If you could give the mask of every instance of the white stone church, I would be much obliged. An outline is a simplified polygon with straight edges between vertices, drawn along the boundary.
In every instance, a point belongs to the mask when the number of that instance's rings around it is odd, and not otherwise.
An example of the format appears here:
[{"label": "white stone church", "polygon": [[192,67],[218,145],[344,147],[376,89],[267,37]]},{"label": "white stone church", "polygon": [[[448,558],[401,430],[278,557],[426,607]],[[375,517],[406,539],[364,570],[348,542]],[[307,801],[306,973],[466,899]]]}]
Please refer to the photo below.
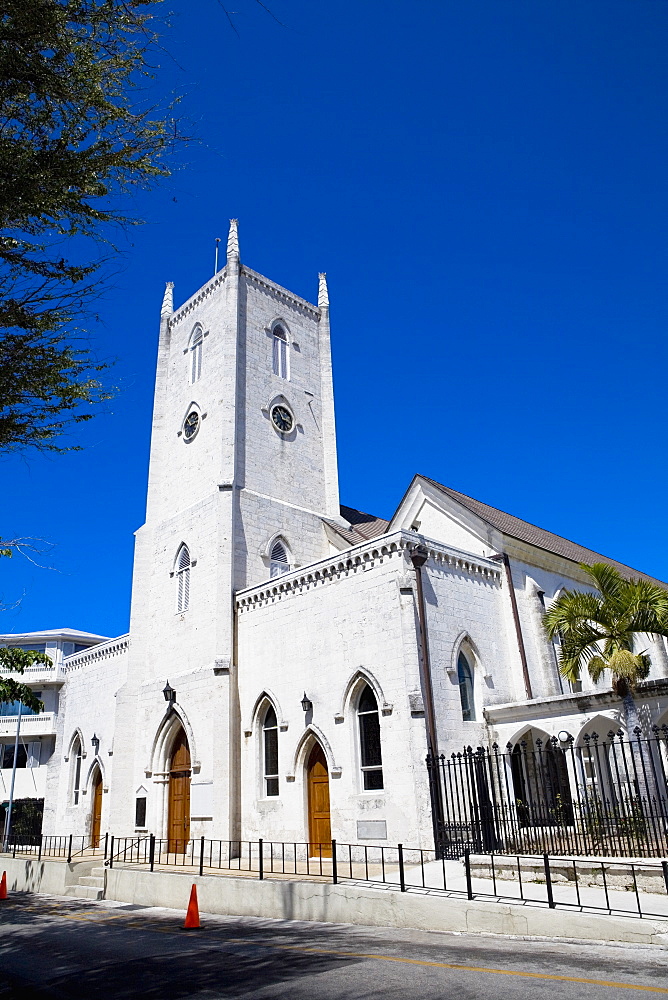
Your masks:
[{"label": "white stone church", "polygon": [[[623,715],[606,679],[595,688],[586,676],[572,688],[558,675],[556,651],[542,632],[541,614],[562,589],[586,585],[579,562],[614,561],[417,474],[390,522],[339,504],[328,290],[322,274],[315,306],[241,264],[235,221],[231,222],[225,267],[176,310],[168,283],[161,311],[146,520],[136,536],[130,633],[113,640],[71,631],[2,637],[8,643],[51,642],[59,658],[34,681],[48,704],[48,727],[24,719],[32,754],[26,754],[17,794],[45,795],[44,833],[131,836],[151,832],[174,843],[196,837],[249,840],[434,845],[425,758],[429,749],[447,755],[464,747],[571,737],[576,746],[590,733],[620,729]],[[668,658],[663,640],[649,642],[653,670],[638,695],[647,727],[668,721]],[[6,799],[16,708],[0,720],[0,738],[5,744],[2,794]]]}]

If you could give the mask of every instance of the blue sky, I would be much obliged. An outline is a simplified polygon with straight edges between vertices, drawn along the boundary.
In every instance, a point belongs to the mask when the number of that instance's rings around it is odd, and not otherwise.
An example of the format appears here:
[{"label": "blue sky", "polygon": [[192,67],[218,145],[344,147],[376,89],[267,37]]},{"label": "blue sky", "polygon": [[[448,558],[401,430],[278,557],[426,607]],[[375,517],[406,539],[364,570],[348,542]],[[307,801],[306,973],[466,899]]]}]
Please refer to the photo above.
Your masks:
[{"label": "blue sky", "polygon": [[668,3],[661,0],[361,0],[267,0],[280,25],[251,0],[230,0],[237,37],[216,0],[171,0],[174,17],[156,79],[159,89],[184,92],[183,113],[202,141],[183,152],[173,176],[151,193],[136,194],[133,209],[147,221],[123,239],[118,272],[100,303],[101,322],[90,334],[96,357],[116,360],[111,379],[120,389],[112,404],[76,434],[85,450],[65,456],[6,458],[0,464],[4,485],[0,535],[42,537],[51,547],[36,566],[18,557],[1,562],[2,632],[70,626],[115,636],[128,628],[133,533],[143,520],[158,318],[165,280],[174,280],[177,304],[189,297],[212,274],[214,239],[225,236],[229,217],[239,217],[242,260],[311,301],[316,295],[318,270],[327,270],[330,289],[342,502],[388,517],[416,471],[667,580],[668,558],[664,537],[668,188]]}]

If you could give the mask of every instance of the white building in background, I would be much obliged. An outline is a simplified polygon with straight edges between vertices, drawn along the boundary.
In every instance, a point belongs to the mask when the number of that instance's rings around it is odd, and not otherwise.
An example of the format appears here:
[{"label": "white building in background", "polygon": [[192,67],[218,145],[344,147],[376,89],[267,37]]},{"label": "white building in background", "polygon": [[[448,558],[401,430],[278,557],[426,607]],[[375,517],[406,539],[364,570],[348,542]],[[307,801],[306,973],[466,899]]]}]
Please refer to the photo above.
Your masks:
[{"label": "white building in background", "polygon": [[[603,682],[596,688],[585,677],[574,691],[559,677],[555,650],[542,633],[541,614],[562,588],[587,585],[578,563],[611,560],[417,474],[389,523],[339,503],[327,285],[322,274],[315,306],[240,263],[237,228],[231,223],[225,268],[176,310],[168,284],[161,312],[146,521],[137,533],[130,633],[68,655],[56,669],[65,681],[51,725],[44,833],[153,833],[176,844],[190,837],[316,842],[433,844],[425,755],[429,747],[446,755],[468,746],[546,739],[567,732],[577,742],[596,728],[603,733],[621,726],[620,706]],[[668,720],[668,658],[663,640],[651,643],[652,674],[639,693],[645,726]]]},{"label": "white building in background", "polygon": [[0,635],[0,645],[46,653],[51,659],[51,665],[40,664],[27,668],[23,675],[4,674],[30,686],[43,703],[45,709],[38,714],[22,705],[19,728],[19,704],[15,702],[0,704],[0,808],[9,798],[18,727],[19,739],[16,767],[15,798],[45,798],[47,768],[55,749],[57,721],[61,705],[61,694],[65,681],[64,658],[104,641],[105,637],[71,629],[57,629],[37,633]]}]

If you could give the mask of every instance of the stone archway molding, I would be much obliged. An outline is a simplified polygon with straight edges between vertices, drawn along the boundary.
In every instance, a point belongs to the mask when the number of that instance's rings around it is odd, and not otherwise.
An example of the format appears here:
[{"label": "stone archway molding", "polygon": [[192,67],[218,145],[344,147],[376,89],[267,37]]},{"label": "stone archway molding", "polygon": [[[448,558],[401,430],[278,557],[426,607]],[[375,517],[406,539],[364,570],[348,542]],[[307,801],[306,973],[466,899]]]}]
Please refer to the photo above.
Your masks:
[{"label": "stone archway molding", "polygon": [[313,742],[318,742],[322,748],[327,760],[329,775],[333,778],[340,778],[342,771],[342,767],[336,763],[330,743],[324,733],[315,725],[309,724],[302,734],[297,744],[293,758],[292,771],[286,775],[286,780],[294,781],[299,769],[305,766],[307,753]]},{"label": "stone archway molding", "polygon": [[168,770],[168,757],[173,739],[178,729],[182,727],[186,734],[191,756],[191,769],[193,773],[198,773],[202,767],[196,753],[195,739],[192,727],[186,713],[176,702],[165,713],[157,729],[153,743],[149,762],[144,770],[147,777],[158,775],[164,776]]},{"label": "stone archway molding", "polygon": [[391,715],[393,710],[393,703],[387,703],[380,683],[371,671],[361,665],[351,675],[346,684],[339,710],[334,716],[335,722],[340,723],[344,721],[345,713],[355,689],[361,681],[367,683],[374,691],[381,714],[385,716]]}]

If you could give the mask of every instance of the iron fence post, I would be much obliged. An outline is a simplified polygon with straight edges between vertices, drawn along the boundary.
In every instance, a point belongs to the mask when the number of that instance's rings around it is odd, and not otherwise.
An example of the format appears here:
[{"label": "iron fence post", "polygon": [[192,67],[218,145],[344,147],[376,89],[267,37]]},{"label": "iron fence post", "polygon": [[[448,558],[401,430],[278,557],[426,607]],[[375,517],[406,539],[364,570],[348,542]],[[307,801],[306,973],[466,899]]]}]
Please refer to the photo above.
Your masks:
[{"label": "iron fence post", "polygon": [[336,841],[334,838],[332,841],[332,880],[334,885],[338,884],[337,856],[336,853]]},{"label": "iron fence post", "polygon": [[470,850],[467,848],[464,853],[465,873],[466,878],[467,896],[469,900],[473,900],[473,894],[470,861]]},{"label": "iron fence post", "polygon": [[203,874],[204,860],[205,838],[202,834],[200,841],[200,846],[199,869],[199,875],[202,876]]},{"label": "iron fence post", "polygon": [[41,833],[39,836],[38,861],[41,861],[42,847],[43,836]]},{"label": "iron fence post", "polygon": [[110,849],[109,864],[109,869],[113,868],[114,852],[114,841],[115,839],[113,834],[111,837]]},{"label": "iron fence post", "polygon": [[106,862],[108,850],[108,841],[109,835],[108,830],[105,834],[104,855],[104,859]]},{"label": "iron fence post", "polygon": [[550,908],[555,908],[555,904],[554,900],[549,861],[549,856],[546,852],[543,857],[547,892],[548,906]]},{"label": "iron fence post", "polygon": [[68,854],[67,863],[70,864],[72,857],[72,847],[73,835],[70,833],[68,841]]},{"label": "iron fence post", "polygon": [[399,866],[400,888],[402,892],[406,892],[404,865],[403,848],[403,844],[398,844],[398,860]]},{"label": "iron fence post", "polygon": [[668,861],[664,860],[661,862],[666,891],[668,894]]},{"label": "iron fence post", "polygon": [[150,871],[153,872],[154,871],[155,849],[155,835],[151,833],[149,839],[149,855]]},{"label": "iron fence post", "polygon": [[264,876],[263,867],[263,839],[259,839],[258,843],[259,855],[259,879],[263,880]]}]

